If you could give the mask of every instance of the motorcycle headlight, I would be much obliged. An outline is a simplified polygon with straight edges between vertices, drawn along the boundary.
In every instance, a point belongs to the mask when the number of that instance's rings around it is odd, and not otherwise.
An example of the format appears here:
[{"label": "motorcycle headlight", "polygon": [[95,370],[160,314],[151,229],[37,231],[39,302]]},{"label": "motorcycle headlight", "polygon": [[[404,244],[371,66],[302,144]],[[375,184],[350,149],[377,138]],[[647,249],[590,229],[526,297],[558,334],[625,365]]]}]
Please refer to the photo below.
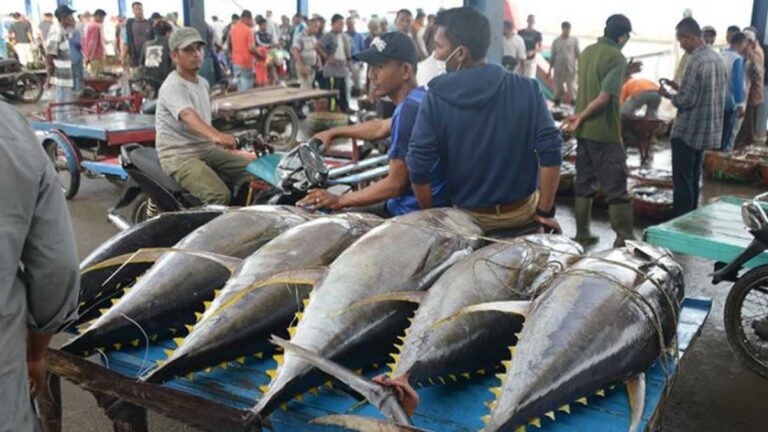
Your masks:
[{"label": "motorcycle headlight", "polygon": [[293,183],[302,180],[296,177],[301,175],[297,171],[301,171],[302,163],[295,148],[283,158],[278,165],[275,171],[275,179],[277,186],[284,191],[291,189],[291,185],[286,183],[290,182]]}]

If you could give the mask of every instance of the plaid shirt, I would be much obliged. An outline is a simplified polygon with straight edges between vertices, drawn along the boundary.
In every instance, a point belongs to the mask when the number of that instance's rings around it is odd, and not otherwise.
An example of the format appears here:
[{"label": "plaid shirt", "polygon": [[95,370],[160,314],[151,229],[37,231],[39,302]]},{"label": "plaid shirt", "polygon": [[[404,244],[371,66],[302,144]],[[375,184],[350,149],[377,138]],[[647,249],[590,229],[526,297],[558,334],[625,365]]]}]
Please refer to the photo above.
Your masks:
[{"label": "plaid shirt", "polygon": [[702,150],[718,148],[721,144],[725,96],[727,85],[725,65],[721,57],[710,47],[705,45],[698,48],[690,55],[678,93],[672,99],[672,103],[678,110],[670,137],[680,139],[693,149]]}]

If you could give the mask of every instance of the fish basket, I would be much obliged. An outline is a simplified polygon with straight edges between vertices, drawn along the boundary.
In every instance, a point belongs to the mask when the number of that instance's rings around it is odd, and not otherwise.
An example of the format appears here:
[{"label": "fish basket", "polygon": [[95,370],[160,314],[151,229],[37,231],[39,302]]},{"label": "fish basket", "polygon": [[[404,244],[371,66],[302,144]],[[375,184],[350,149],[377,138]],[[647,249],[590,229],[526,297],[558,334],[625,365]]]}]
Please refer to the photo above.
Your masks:
[{"label": "fish basket", "polygon": [[349,119],[348,115],[344,113],[322,111],[318,112],[312,112],[307,117],[307,123],[309,134],[312,135],[336,127],[347,126],[349,123]]},{"label": "fish basket", "polygon": [[633,179],[638,186],[653,186],[665,188],[673,188],[673,183],[672,172],[668,170],[662,170],[638,168],[630,170],[629,178]]},{"label": "fish basket", "polygon": [[717,180],[747,183],[753,182],[757,179],[758,167],[762,156],[751,153],[735,153],[731,154],[717,151],[706,151],[704,158],[704,172],[709,178]]},{"label": "fish basket", "polygon": [[574,185],[576,173],[575,166],[572,162],[564,161],[561,166],[559,186],[558,187],[558,195],[562,196],[566,196],[573,195],[574,191]]},{"label": "fish basket", "polygon": [[635,186],[630,192],[633,203],[634,212],[637,217],[660,222],[671,218],[673,209],[673,187],[649,186]]}]

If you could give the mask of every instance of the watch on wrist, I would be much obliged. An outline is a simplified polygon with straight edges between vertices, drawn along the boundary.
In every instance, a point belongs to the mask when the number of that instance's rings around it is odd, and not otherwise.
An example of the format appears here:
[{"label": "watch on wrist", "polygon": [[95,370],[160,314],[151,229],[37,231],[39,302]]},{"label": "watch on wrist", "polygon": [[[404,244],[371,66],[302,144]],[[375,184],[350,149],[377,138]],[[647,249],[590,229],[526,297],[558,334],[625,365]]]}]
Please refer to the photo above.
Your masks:
[{"label": "watch on wrist", "polygon": [[551,219],[555,217],[556,211],[556,206],[553,205],[551,209],[548,211],[543,210],[539,208],[536,209],[536,215],[541,217],[544,218]]}]

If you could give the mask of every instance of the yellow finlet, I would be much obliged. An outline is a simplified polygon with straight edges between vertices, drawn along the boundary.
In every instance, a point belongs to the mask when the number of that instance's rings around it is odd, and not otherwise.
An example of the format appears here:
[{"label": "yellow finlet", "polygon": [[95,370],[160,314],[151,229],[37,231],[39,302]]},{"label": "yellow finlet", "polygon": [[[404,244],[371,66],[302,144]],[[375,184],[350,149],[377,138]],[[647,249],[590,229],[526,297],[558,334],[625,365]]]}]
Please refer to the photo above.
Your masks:
[{"label": "yellow finlet", "polygon": [[505,376],[507,375],[499,373],[501,374],[497,374],[494,376],[500,380],[500,381],[504,382]]},{"label": "yellow finlet", "polygon": [[276,361],[277,365],[282,365],[284,361],[284,356],[281,354],[277,354],[273,356],[273,359]]},{"label": "yellow finlet", "polygon": [[494,387],[489,389],[490,392],[493,393],[496,398],[500,397],[501,393],[501,387]]},{"label": "yellow finlet", "polygon": [[160,367],[164,366],[166,362],[165,360],[157,360],[156,363],[157,366]]},{"label": "yellow finlet", "polygon": [[431,385],[435,385],[435,384],[431,377],[430,378],[429,376],[428,381]]},{"label": "yellow finlet", "polygon": [[193,331],[194,327],[194,325],[185,325],[186,328],[189,334],[190,333]]},{"label": "yellow finlet", "polygon": [[477,374],[481,375],[485,375],[486,371],[485,369],[479,369],[477,372]]},{"label": "yellow finlet", "polygon": [[220,367],[225,370],[228,369],[229,366],[227,362],[224,362],[220,364]]},{"label": "yellow finlet", "polygon": [[507,370],[511,367],[511,361],[507,360],[503,361],[502,362],[503,367]]},{"label": "yellow finlet", "polygon": [[116,350],[120,350],[122,346],[122,344],[120,343],[114,343],[113,345]]},{"label": "yellow finlet", "polygon": [[564,405],[560,407],[559,406],[558,411],[565,412],[565,413],[570,414],[571,412],[570,406],[568,405]]},{"label": "yellow finlet", "polygon": [[372,366],[373,369],[378,369],[380,365],[377,363],[373,363]]},{"label": "yellow finlet", "polygon": [[151,341],[156,342],[158,338],[158,335],[156,334],[150,336]]},{"label": "yellow finlet", "polygon": [[398,339],[403,343],[405,342],[406,338],[405,336],[397,336],[397,340]]},{"label": "yellow finlet", "polygon": [[449,378],[455,382],[459,381],[458,380],[456,376],[452,374],[451,375],[450,373]]},{"label": "yellow finlet", "polygon": [[514,335],[516,339],[517,338],[519,340],[521,336],[521,333],[517,332],[519,333],[515,333]]},{"label": "yellow finlet", "polygon": [[399,353],[402,353],[403,345],[401,344],[395,344],[394,347]]},{"label": "yellow finlet", "polygon": [[469,373],[465,372],[466,373],[461,373],[460,375],[465,378],[468,379],[472,378],[471,377],[471,375]]},{"label": "yellow finlet", "polygon": [[208,367],[203,370],[207,373],[211,373],[213,369],[212,367]]},{"label": "yellow finlet", "polygon": [[556,419],[554,411],[550,411],[546,413],[545,412],[545,416],[549,418],[553,421]]},{"label": "yellow finlet", "polygon": [[304,401],[304,397],[303,394],[297,394],[294,399],[300,402],[302,402]]},{"label": "yellow finlet", "polygon": [[308,298],[306,299],[304,299],[303,302],[304,308],[308,307],[308,305],[310,301],[310,299]]},{"label": "yellow finlet", "polygon": [[167,358],[171,358],[173,356],[174,352],[174,350],[170,349],[164,349],[164,353],[166,354]]},{"label": "yellow finlet", "polygon": [[261,385],[263,386],[259,386],[259,391],[260,389],[261,393],[267,393],[269,389],[269,386],[267,385]]},{"label": "yellow finlet", "polygon": [[259,359],[263,359],[264,354],[263,352],[259,352],[255,354],[254,353],[254,357],[258,358]]},{"label": "yellow finlet", "polygon": [[296,311],[295,317],[297,320],[301,320],[303,317],[304,313],[302,311],[298,311],[297,313]]},{"label": "yellow finlet", "polygon": [[318,389],[317,387],[313,387],[309,389],[308,392],[313,395],[317,395],[319,394]]},{"label": "yellow finlet", "polygon": [[222,290],[220,289],[216,289],[218,290],[214,290],[214,298],[218,297],[221,293]]},{"label": "yellow finlet", "polygon": [[135,347],[138,347],[140,342],[140,340],[139,339],[135,339],[129,343],[131,344],[131,345]]},{"label": "yellow finlet", "polygon": [[106,313],[109,309],[110,308],[100,308],[99,311],[100,314],[102,315]]},{"label": "yellow finlet", "polygon": [[441,376],[438,376],[437,378],[441,383],[441,384],[445,385],[446,383],[445,379]]},{"label": "yellow finlet", "polygon": [[323,385],[330,389],[334,388],[333,387],[333,385],[332,381],[328,380],[329,381],[326,381]]},{"label": "yellow finlet", "polygon": [[586,406],[587,404],[588,406],[588,402],[586,397],[582,397],[582,398],[576,400],[575,402]]},{"label": "yellow finlet", "polygon": [[280,404],[280,409],[284,411],[288,410],[287,409],[287,403],[284,402]]},{"label": "yellow finlet", "polygon": [[353,371],[356,373],[356,374],[361,375],[363,371],[363,370],[364,369],[360,368]]},{"label": "yellow finlet", "polygon": [[490,415],[486,415],[482,417],[481,416],[481,421],[482,420],[484,424],[486,424],[490,422],[491,417]]},{"label": "yellow finlet", "polygon": [[196,320],[198,320],[198,321],[202,318],[203,314],[204,313],[198,312],[193,313],[195,314]]},{"label": "yellow finlet", "polygon": [[395,362],[396,364],[399,360],[400,356],[399,354],[391,353],[390,352],[390,356]]},{"label": "yellow finlet", "polygon": [[292,338],[295,336],[297,329],[295,326],[292,326],[287,329],[290,336]]},{"label": "yellow finlet", "polygon": [[120,299],[118,298],[113,298],[109,301],[111,301],[112,305],[114,305],[118,303]]},{"label": "yellow finlet", "polygon": [[605,397],[605,390],[603,389],[599,389],[601,390],[598,390],[595,394],[601,397]]},{"label": "yellow finlet", "polygon": [[513,356],[516,354],[516,346],[510,346],[509,349],[510,354]]},{"label": "yellow finlet", "polygon": [[172,335],[176,335],[178,331],[176,328],[170,328],[168,329],[169,331]]},{"label": "yellow finlet", "polygon": [[495,400],[491,401],[489,401],[484,403],[484,404],[489,410],[493,411],[495,408],[497,404],[497,401]]},{"label": "yellow finlet", "polygon": [[194,373],[190,373],[186,375],[186,377],[188,380],[192,380],[194,375]]},{"label": "yellow finlet", "polygon": [[236,359],[234,360],[238,363],[241,364],[241,365],[245,363],[246,360],[244,356],[243,357],[239,357]]},{"label": "yellow finlet", "polygon": [[206,310],[211,307],[212,301],[204,301],[203,304]]},{"label": "yellow finlet", "polygon": [[184,340],[184,338],[175,338],[172,340],[176,343],[177,347],[177,348],[181,347]]},{"label": "yellow finlet", "polygon": [[541,422],[539,418],[533,418],[535,419],[531,419],[528,424],[533,426],[537,428],[541,428]]},{"label": "yellow finlet", "polygon": [[525,426],[521,426],[517,428],[515,432],[526,432],[526,428]]}]

